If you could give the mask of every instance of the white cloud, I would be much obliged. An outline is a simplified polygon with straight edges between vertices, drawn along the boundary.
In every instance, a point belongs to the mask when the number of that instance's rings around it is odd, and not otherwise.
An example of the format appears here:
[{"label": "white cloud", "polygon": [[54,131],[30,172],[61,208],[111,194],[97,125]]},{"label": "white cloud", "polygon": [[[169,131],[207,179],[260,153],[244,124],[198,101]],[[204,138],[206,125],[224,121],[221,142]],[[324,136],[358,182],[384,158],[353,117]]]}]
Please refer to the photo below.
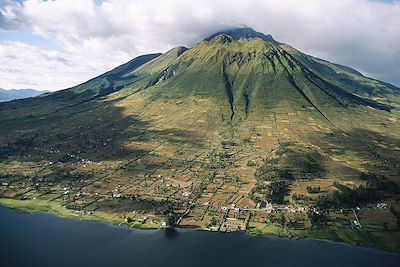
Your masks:
[{"label": "white cloud", "polygon": [[20,3],[11,1],[12,0],[0,0],[0,27],[3,29],[21,29],[24,25],[22,13],[22,7]]},{"label": "white cloud", "polygon": [[[400,16],[400,1],[389,3],[380,1],[358,0],[337,0],[333,1],[317,0],[245,0],[228,1],[216,0],[195,1],[191,0],[104,0],[101,5],[96,5],[93,0],[55,1],[27,0],[22,5],[15,2],[0,0],[0,29],[6,30],[23,28],[59,44],[65,51],[59,52],[41,50],[31,46],[25,48],[23,44],[3,43],[0,48],[3,54],[14,55],[14,59],[6,59],[8,64],[0,68],[0,77],[5,77],[12,70],[18,70],[24,80],[17,75],[0,79],[0,87],[31,87],[47,89],[61,89],[79,83],[126,61],[135,56],[146,53],[165,51],[177,45],[185,45],[190,46],[210,34],[227,27],[245,24],[265,33],[271,33],[277,40],[290,44],[303,51],[322,58],[354,67],[377,78],[400,85],[400,63]],[[30,66],[23,59],[29,57],[34,58],[36,63]],[[48,59],[49,54],[59,54],[56,58]],[[0,61],[4,60],[0,53]]]},{"label": "white cloud", "polygon": [[[43,50],[31,45],[18,42],[8,42],[0,44],[0,57],[1,61],[0,68],[0,75],[1,87],[6,88],[28,88],[51,89],[61,89],[70,87],[82,81],[84,81],[103,71],[104,67],[104,62],[93,59],[87,62],[86,59],[78,55],[74,55],[63,52],[52,50]],[[110,68],[110,65],[105,68]]]}]

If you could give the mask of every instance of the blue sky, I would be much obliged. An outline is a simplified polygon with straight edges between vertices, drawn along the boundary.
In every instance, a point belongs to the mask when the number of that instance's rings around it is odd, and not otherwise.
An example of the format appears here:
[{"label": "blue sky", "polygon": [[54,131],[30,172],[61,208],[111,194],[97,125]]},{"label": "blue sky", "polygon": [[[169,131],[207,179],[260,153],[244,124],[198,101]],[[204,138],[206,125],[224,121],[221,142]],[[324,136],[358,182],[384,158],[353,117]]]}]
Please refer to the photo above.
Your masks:
[{"label": "blue sky", "polygon": [[341,64],[353,67],[368,76],[400,86],[400,42],[400,0],[337,0],[333,1],[319,0],[241,0],[231,1],[228,6],[223,0],[87,0],[55,0],[51,1],[33,0],[22,1],[0,0],[0,73],[0,87],[9,89],[14,88],[30,88],[52,90],[68,88],[89,79],[142,54],[157,52],[164,52],[175,46],[181,45],[190,46],[216,31],[245,24],[259,31],[272,34],[275,39],[293,46],[306,53]]},{"label": "blue sky", "polygon": [[64,49],[54,41],[49,39],[44,38],[39,35],[29,31],[2,31],[4,32],[0,32],[0,41],[1,43],[8,42],[21,42],[32,45],[38,47],[42,49],[53,50],[57,50],[61,51]]}]

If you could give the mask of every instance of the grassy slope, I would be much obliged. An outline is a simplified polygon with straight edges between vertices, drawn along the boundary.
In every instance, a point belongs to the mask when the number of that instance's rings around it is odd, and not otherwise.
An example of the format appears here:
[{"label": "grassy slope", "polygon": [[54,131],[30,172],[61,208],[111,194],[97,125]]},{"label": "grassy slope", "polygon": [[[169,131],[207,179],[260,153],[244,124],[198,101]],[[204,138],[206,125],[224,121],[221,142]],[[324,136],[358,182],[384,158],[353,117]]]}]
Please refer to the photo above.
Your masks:
[{"label": "grassy slope", "polygon": [[324,117],[328,117],[338,109],[344,109],[350,106],[370,106],[376,108],[387,109],[387,107],[371,100],[352,95],[340,87],[323,79],[308,69],[305,65],[276,44],[265,42],[259,39],[247,41],[237,41],[224,37],[217,37],[209,42],[203,41],[176,59],[166,71],[165,80],[158,85],[154,98],[177,98],[192,95],[211,97],[221,103],[220,112],[224,118],[229,118],[232,113],[236,114],[236,118],[243,119],[253,115],[258,116],[263,114],[266,109],[277,109],[284,103],[296,110],[315,109]]}]

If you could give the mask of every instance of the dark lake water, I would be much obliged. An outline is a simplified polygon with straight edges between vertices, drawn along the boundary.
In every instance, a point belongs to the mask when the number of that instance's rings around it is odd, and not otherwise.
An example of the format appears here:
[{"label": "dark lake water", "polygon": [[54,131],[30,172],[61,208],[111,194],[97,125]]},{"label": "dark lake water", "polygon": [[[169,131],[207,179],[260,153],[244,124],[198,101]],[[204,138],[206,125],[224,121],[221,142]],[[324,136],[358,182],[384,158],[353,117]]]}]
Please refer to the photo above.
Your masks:
[{"label": "dark lake water", "polygon": [[188,230],[167,231],[163,230],[149,231],[122,228],[105,224],[64,219],[48,214],[22,214],[10,209],[0,206],[0,267],[69,266],[73,267],[86,266],[153,266],[161,267],[194,266],[304,266],[360,266],[364,267],[373,266],[381,267],[400,266],[400,255],[383,252],[378,250],[322,241],[302,240],[293,240],[271,237],[250,237],[242,233],[223,234]]}]

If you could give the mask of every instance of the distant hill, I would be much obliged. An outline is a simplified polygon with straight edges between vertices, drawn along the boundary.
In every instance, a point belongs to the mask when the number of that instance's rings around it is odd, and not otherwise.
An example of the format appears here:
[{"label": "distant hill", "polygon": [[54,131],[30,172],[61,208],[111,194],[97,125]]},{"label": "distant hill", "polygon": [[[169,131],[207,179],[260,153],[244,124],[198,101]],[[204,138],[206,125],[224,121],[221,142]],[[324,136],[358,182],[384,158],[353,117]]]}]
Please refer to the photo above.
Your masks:
[{"label": "distant hill", "polygon": [[0,87],[0,102],[15,100],[20,99],[28,98],[37,96],[47,92],[49,91],[42,91],[31,89],[12,89],[8,90],[2,89]]}]

